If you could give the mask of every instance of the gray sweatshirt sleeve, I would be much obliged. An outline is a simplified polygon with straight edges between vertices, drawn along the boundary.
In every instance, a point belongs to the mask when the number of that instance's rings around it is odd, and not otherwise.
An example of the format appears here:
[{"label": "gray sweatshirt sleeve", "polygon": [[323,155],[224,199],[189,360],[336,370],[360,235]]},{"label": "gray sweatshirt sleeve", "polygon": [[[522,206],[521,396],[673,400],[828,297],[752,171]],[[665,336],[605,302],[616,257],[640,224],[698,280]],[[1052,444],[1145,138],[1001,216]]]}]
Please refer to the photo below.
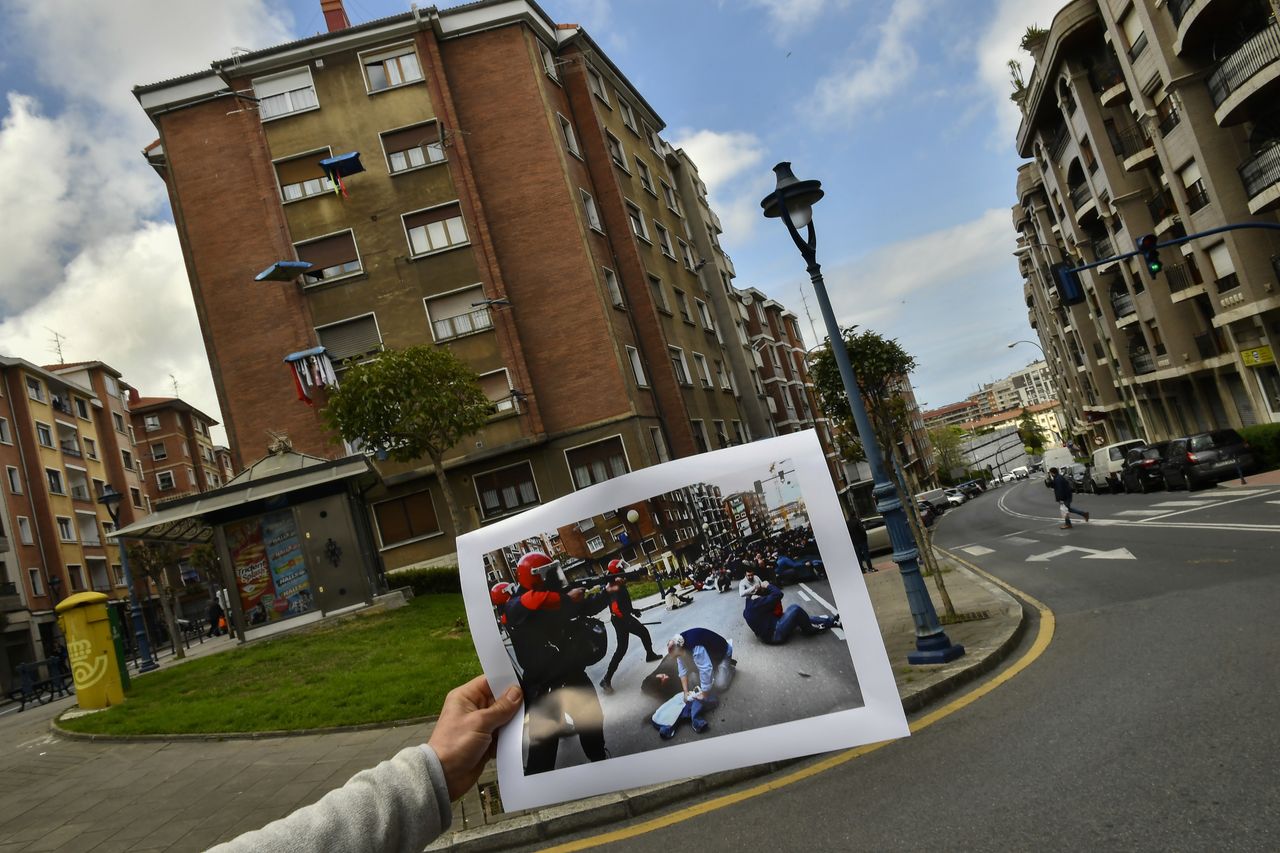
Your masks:
[{"label": "gray sweatshirt sleeve", "polygon": [[394,851],[398,853],[419,853],[451,824],[451,811],[447,783],[438,758],[430,747],[423,745],[406,748],[374,768],[358,773],[342,787],[330,792],[317,802],[269,824],[211,849],[211,853],[293,853],[306,850],[321,853],[346,853],[350,851]]}]

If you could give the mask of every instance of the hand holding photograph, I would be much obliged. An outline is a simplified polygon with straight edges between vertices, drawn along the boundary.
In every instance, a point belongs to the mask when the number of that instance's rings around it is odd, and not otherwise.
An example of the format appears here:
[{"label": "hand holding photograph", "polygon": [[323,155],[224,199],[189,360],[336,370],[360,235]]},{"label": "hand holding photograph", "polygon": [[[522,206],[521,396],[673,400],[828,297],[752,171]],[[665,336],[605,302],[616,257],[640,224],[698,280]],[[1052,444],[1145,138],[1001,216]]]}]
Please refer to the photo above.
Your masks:
[{"label": "hand holding photograph", "polygon": [[472,635],[485,672],[495,692],[519,682],[525,693],[525,710],[498,737],[498,780],[507,809],[521,809],[738,767],[844,748],[908,735],[907,725],[844,516],[816,435],[808,432],[769,439],[646,468],[587,488],[458,538],[460,574]]}]

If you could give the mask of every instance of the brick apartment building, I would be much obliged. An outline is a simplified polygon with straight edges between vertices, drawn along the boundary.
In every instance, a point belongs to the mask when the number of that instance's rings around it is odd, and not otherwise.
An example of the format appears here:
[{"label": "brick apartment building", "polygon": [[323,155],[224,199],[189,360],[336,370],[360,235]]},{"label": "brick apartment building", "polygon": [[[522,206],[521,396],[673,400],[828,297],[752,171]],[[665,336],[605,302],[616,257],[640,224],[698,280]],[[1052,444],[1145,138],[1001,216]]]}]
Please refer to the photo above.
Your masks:
[{"label": "brick apartment building", "polygon": [[107,483],[126,496],[120,507],[122,523],[128,523],[146,512],[129,421],[128,389],[114,369],[97,361],[42,367],[16,357],[0,356],[0,538],[0,692],[9,689],[16,664],[49,656],[54,647],[56,615],[52,607],[68,595],[93,589],[118,599],[127,596],[117,546],[105,537],[114,529],[108,512],[97,501]]},{"label": "brick apartment building", "polygon": [[226,467],[218,458],[210,434],[210,427],[217,425],[217,421],[179,398],[167,397],[141,397],[134,393],[130,398],[132,425],[139,444],[145,491],[153,503],[220,487],[229,479]]},{"label": "brick apartment building", "polygon": [[1028,45],[1036,66],[1016,95],[1024,116],[1015,142],[1026,163],[1018,169],[1013,224],[1018,234],[1028,320],[1038,334],[1071,423],[1069,432],[1097,445],[1137,436],[1155,441],[1202,430],[1280,421],[1280,376],[1274,353],[1280,334],[1280,237],[1273,231],[1235,229],[1160,250],[1164,270],[1152,276],[1139,256],[1081,272],[1084,302],[1065,304],[1051,274],[1054,263],[1083,264],[1133,251],[1140,236],[1153,233],[1161,242],[1231,224],[1280,222],[1280,24],[1269,0],[1075,0],[1063,6],[1044,35]]},{"label": "brick apartment building", "polygon": [[[382,350],[422,344],[446,346],[475,369],[495,408],[488,425],[447,454],[446,470],[473,527],[629,470],[762,436],[764,389],[742,371],[752,360],[737,335],[725,334],[733,264],[718,246],[718,225],[692,163],[660,138],[663,120],[582,28],[553,22],[534,3],[485,0],[452,9],[423,8],[351,27],[339,0],[324,0],[328,33],[213,63],[209,70],[134,89],[160,135],[145,154],[167,185],[236,468],[258,457],[269,433],[286,433],[298,451],[328,457],[344,454],[319,421],[325,370]],[[378,463],[385,484],[370,497],[382,559],[391,568],[448,555],[454,534],[429,465]],[[284,260],[311,263],[301,275],[257,282],[254,275]]]}]

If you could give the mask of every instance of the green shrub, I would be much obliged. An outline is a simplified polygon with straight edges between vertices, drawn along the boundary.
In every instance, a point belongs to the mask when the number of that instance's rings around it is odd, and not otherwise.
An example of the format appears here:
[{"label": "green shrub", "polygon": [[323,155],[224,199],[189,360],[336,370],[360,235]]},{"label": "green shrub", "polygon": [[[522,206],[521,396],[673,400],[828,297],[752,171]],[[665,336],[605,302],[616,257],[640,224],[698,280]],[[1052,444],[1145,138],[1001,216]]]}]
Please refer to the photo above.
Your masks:
[{"label": "green shrub", "polygon": [[1280,467],[1280,424],[1273,423],[1253,426],[1243,428],[1239,431],[1241,435],[1258,454],[1265,470]]},{"label": "green shrub", "polygon": [[461,592],[458,566],[439,566],[408,569],[388,572],[387,576],[388,586],[393,589],[406,586],[411,588],[415,596],[435,594],[455,594]]}]

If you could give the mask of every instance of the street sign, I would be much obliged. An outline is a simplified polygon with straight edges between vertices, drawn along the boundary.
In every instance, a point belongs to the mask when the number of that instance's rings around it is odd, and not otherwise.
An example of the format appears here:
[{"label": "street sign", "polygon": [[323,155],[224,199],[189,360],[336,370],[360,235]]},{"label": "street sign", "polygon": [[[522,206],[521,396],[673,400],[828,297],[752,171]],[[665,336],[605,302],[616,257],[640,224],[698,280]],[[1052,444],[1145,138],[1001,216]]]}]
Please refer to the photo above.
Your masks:
[{"label": "street sign", "polygon": [[1029,556],[1025,561],[1030,562],[1047,562],[1053,558],[1074,552],[1080,552],[1084,554],[1083,559],[1128,560],[1137,559],[1134,555],[1125,548],[1121,547],[1113,550],[1105,550],[1093,549],[1076,546],[1064,546],[1057,549],[1037,555]]}]

